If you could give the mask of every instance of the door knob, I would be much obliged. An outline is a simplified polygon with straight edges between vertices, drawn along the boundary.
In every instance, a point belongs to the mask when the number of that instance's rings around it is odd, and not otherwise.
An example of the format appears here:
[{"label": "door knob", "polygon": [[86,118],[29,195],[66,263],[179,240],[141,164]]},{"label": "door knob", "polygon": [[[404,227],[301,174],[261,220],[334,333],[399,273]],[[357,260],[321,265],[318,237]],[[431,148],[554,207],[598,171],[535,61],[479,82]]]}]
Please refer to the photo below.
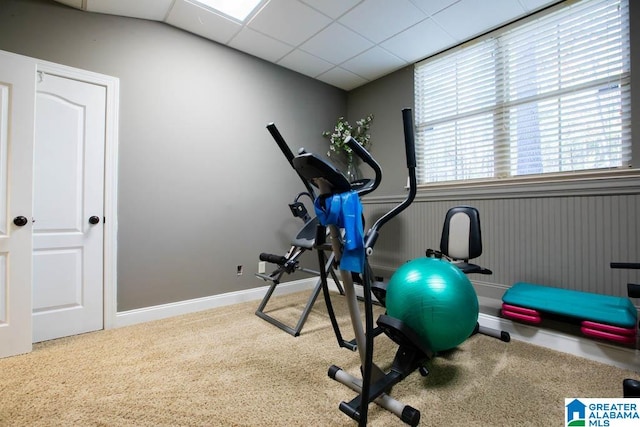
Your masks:
[{"label": "door knob", "polygon": [[93,225],[98,224],[100,222],[100,218],[97,216],[91,216],[89,219],[89,223]]},{"label": "door knob", "polygon": [[22,216],[18,216],[13,219],[13,222],[16,226],[20,226],[21,227],[27,224],[28,223],[28,219],[26,217]]}]

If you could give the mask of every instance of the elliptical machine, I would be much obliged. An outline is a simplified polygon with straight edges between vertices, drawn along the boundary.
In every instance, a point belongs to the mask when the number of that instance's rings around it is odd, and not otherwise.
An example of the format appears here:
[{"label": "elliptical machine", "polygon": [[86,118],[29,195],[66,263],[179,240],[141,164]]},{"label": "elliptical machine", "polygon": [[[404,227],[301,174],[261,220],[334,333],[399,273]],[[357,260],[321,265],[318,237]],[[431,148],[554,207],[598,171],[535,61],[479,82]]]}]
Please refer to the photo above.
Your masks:
[{"label": "elliptical machine", "polygon": [[[423,375],[429,374],[423,364],[433,356],[433,352],[422,343],[415,332],[401,321],[386,315],[379,316],[377,326],[399,346],[390,371],[386,373],[373,363],[373,350],[375,331],[373,318],[372,281],[368,258],[372,253],[381,228],[390,220],[398,215],[412,203],[417,191],[415,148],[412,109],[402,110],[407,166],[409,177],[409,192],[405,200],[375,222],[362,238],[361,254],[362,264],[357,272],[362,274],[363,280],[365,323],[363,328],[358,300],[355,292],[352,271],[344,270],[342,264],[346,249],[352,251],[339,229],[345,224],[328,222],[322,224],[328,227],[335,261],[341,263],[340,273],[361,362],[362,380],[353,376],[336,366],[331,366],[327,375],[358,393],[353,400],[339,404],[340,410],[358,422],[360,426],[366,426],[369,402],[374,402],[398,416],[404,422],[415,427],[420,421],[420,411],[393,399],[388,393],[392,387],[417,369]],[[325,203],[327,198],[342,197],[359,197],[359,193],[354,191],[345,176],[331,164],[314,154],[304,152],[292,159],[292,164],[300,176],[317,186],[320,195],[316,202],[316,210]],[[376,188],[380,183],[382,174],[380,166],[363,147],[350,137],[346,140],[349,146],[376,174],[371,188]],[[361,212],[350,212],[350,220],[358,220]],[[343,200],[337,203],[350,203]]]}]

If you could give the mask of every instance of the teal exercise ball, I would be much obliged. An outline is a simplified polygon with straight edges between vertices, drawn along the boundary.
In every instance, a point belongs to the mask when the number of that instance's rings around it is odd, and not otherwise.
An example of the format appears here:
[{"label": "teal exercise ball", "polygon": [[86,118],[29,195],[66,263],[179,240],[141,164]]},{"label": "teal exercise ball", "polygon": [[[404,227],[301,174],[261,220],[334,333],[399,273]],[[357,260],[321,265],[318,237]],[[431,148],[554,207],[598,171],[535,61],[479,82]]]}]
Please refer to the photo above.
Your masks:
[{"label": "teal exercise ball", "polygon": [[438,258],[418,258],[404,264],[393,274],[387,286],[386,301],[387,314],[405,323],[419,336],[423,344],[435,352],[451,349],[465,341],[473,332],[477,324],[479,309],[477,295],[470,281],[462,271],[449,262]]}]

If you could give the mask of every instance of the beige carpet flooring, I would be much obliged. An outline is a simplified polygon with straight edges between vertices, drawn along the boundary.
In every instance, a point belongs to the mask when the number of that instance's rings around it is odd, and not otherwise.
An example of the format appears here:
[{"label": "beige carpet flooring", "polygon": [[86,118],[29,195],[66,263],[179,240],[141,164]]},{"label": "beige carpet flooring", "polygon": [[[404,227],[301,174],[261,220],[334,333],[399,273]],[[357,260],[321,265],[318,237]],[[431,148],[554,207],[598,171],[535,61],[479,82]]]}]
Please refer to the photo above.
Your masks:
[{"label": "beige carpet flooring", "polygon": [[[324,304],[320,297],[299,338],[294,338],[253,315],[257,301],[128,327],[60,339],[35,345],[32,353],[0,360],[0,426],[351,426],[357,424],[337,409],[341,400],[350,400],[355,393],[327,377],[328,366],[335,364],[353,373],[358,372],[358,354],[337,347]],[[454,351],[436,358],[429,363],[430,376],[422,377],[416,372],[392,389],[392,396],[422,411],[421,426],[564,426],[564,397],[622,397],[621,380],[635,373],[517,341],[506,343],[484,336],[473,336]],[[288,323],[294,323],[309,294],[305,292],[274,298],[268,308],[269,312]],[[384,336],[376,339],[376,361],[381,366],[388,366],[397,347]],[[372,404],[369,419],[370,426],[404,425],[396,417]],[[348,320],[342,297],[335,297],[335,304],[343,329],[349,337]]]}]

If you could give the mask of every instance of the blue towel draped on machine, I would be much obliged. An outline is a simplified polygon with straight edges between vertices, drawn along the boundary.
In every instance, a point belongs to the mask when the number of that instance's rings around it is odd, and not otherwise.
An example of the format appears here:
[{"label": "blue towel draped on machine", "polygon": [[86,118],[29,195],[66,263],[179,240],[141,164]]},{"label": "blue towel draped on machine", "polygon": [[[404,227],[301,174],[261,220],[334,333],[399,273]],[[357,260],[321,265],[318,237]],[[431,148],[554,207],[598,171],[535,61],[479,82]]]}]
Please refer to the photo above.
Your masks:
[{"label": "blue towel draped on machine", "polygon": [[330,195],[316,198],[314,205],[317,217],[322,225],[334,225],[345,230],[343,255],[340,261],[340,269],[363,274],[365,257],[362,215],[362,206],[358,194],[354,191],[350,191],[343,193]]}]

